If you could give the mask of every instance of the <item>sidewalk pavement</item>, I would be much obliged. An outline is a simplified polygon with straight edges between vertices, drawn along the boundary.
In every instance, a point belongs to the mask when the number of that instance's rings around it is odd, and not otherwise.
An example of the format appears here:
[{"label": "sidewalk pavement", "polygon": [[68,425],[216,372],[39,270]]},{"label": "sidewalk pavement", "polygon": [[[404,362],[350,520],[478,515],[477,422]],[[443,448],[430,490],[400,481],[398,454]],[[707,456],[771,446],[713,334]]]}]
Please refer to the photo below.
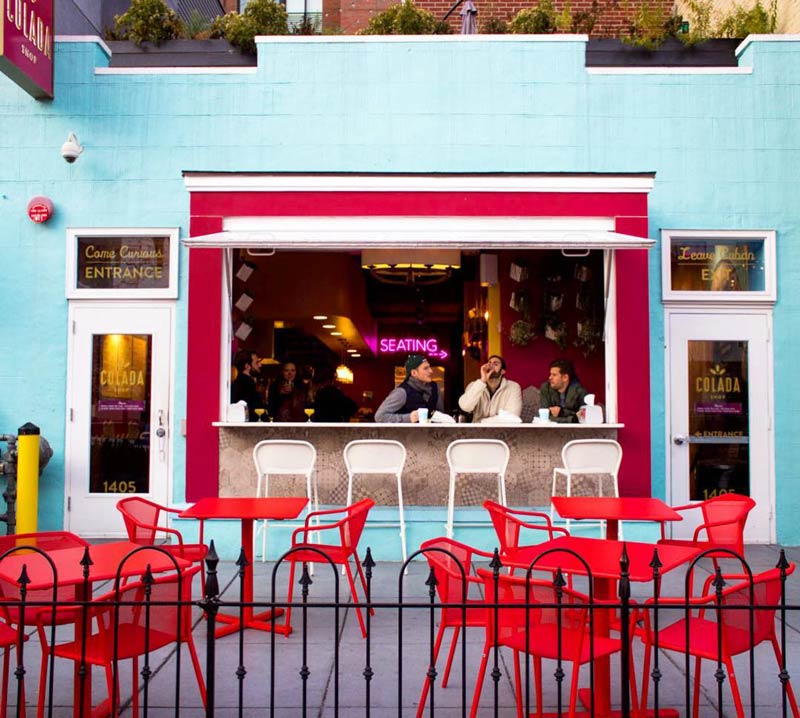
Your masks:
[{"label": "sidewalk pavement", "polygon": [[[429,608],[404,608],[401,628],[398,608],[377,608],[371,622],[369,643],[361,635],[353,606],[341,609],[337,631],[333,607],[308,608],[307,625],[303,631],[301,611],[292,611],[293,632],[289,637],[251,630],[216,640],[216,698],[214,715],[223,718],[238,716],[241,693],[242,716],[269,715],[272,644],[275,648],[274,717],[345,718],[392,715],[415,716],[436,626]],[[167,649],[154,656],[150,666],[154,673],[148,691],[148,717],[176,716],[195,718],[204,714],[187,650],[181,650],[180,681],[176,681],[176,651]],[[463,686],[468,712],[484,638],[482,629],[467,629],[466,683],[462,680],[461,651],[459,646],[447,688],[440,687],[449,639],[448,632],[439,657],[435,697],[435,716],[451,718],[462,715]],[[427,563],[414,562],[401,580],[399,563],[378,563],[373,572],[372,601],[397,603],[401,597],[404,603],[428,603]],[[782,715],[777,665],[770,647],[764,643],[755,651],[756,707],[757,718],[777,718]],[[685,716],[684,656],[661,652],[660,706],[675,706]],[[787,667],[800,689],[800,571],[787,579],[787,605],[795,607],[787,619]],[[309,603],[331,601],[338,578],[341,602],[350,602],[346,578],[317,563],[309,592]],[[499,716],[515,716],[513,689],[513,663],[510,651],[500,650],[496,701]],[[72,665],[69,661],[56,660],[53,718],[72,716]],[[704,662],[700,716],[718,716],[718,691],[711,662]],[[30,679],[38,679],[39,649],[35,634],[26,644],[24,662],[28,673],[27,692],[29,716],[35,709],[36,692]],[[754,573],[776,566],[780,546],[749,546],[745,554]],[[237,600],[236,565],[225,561],[218,566],[223,599]],[[255,564],[256,600],[269,601],[273,563]],[[557,710],[557,691],[553,673],[556,664],[544,662],[545,711]],[[198,608],[193,634],[202,665],[206,666],[207,624]],[[750,699],[748,657],[740,656],[736,662],[737,676],[748,716]],[[494,715],[495,696],[490,663],[481,700],[480,716]],[[674,571],[664,577],[661,595],[683,595],[683,572]],[[130,667],[126,661],[120,671],[123,701],[130,698]],[[612,704],[619,708],[618,657],[612,664]],[[632,584],[633,599],[642,601],[650,596],[651,584]],[[723,715],[734,715],[728,682],[722,686]],[[94,669],[95,703],[104,696],[105,682],[100,671]],[[285,595],[288,568],[282,566],[276,583],[278,599]],[[634,641],[635,670],[642,671],[642,646],[638,639]],[[563,711],[568,714],[569,668],[563,690]],[[800,547],[785,550],[790,561],[800,562]],[[304,664],[309,668],[304,695],[300,672]],[[589,667],[582,668],[581,685],[589,684]],[[700,578],[711,574],[711,562],[706,560]],[[368,662],[374,674],[370,682],[363,677]],[[12,667],[12,704],[16,696]],[[334,648],[339,637],[339,659]],[[175,710],[177,685],[179,710]]]}]

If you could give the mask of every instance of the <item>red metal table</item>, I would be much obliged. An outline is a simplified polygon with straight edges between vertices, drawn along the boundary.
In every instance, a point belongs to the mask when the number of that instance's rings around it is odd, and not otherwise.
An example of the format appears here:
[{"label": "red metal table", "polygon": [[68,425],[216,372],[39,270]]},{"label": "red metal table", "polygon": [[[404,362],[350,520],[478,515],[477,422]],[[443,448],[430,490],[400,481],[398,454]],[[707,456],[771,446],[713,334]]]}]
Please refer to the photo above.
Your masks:
[{"label": "red metal table", "polygon": [[610,540],[618,540],[618,523],[622,520],[634,520],[658,522],[662,524],[662,538],[663,536],[663,521],[682,521],[682,516],[660,499],[640,497],[598,497],[554,496],[551,500],[556,511],[562,518],[575,520],[598,519],[607,520],[606,538]]},{"label": "red metal table", "polygon": [[[296,519],[309,502],[306,497],[279,497],[257,498],[222,497],[208,497],[201,500],[180,514],[180,518],[192,518],[201,520],[218,519],[235,519],[241,521],[241,543],[247,563],[244,569],[243,594],[241,598],[243,603],[250,604],[253,600],[253,522],[260,519],[279,520]],[[225,625],[219,627],[215,634],[218,638],[238,631],[242,626],[267,631],[274,631],[287,635],[292,629],[272,624],[272,619],[283,614],[283,609],[255,614],[252,607],[246,605],[243,610],[243,621],[236,615],[217,613],[217,619]]]},{"label": "red metal table", "polygon": [[[81,562],[87,549],[78,547],[55,550],[47,554],[56,568],[56,587],[76,586],[76,601],[91,601],[92,583],[143,575],[149,565],[153,574],[174,569],[175,565],[182,569],[192,565],[182,558],[173,558],[157,551],[141,550],[122,563],[127,555],[143,547],[129,542],[112,542],[89,546],[88,550],[91,561],[88,578],[88,590],[84,590],[85,585],[84,568]],[[16,585],[24,566],[30,580],[28,587],[30,591],[51,589],[54,584],[53,569],[45,557],[37,552],[11,554],[0,562],[0,580]],[[86,671],[82,679],[79,662],[75,662],[74,679],[73,715],[77,718],[88,715],[106,715],[109,709],[108,703],[104,701],[93,711],[91,705],[91,670]],[[83,705],[81,705],[81,680],[85,680],[83,691]],[[77,636],[83,629],[80,624],[75,624]]]},{"label": "red metal table", "polygon": [[[623,546],[627,549],[629,561],[629,579],[636,582],[650,582],[653,576],[650,564],[656,548],[661,562],[660,574],[665,573],[689,562],[702,551],[701,547],[674,546],[568,536],[556,539],[521,550],[515,566],[526,568],[537,558],[535,569],[553,571],[560,569],[565,572],[587,575],[586,567],[582,561],[569,553],[555,552],[541,555],[555,549],[574,552],[584,560],[591,570],[594,600],[616,601],[616,584],[621,572],[620,562]],[[588,709],[594,697],[595,718],[619,716],[620,712],[611,710],[611,682],[610,657],[595,660],[595,692],[593,697],[590,689],[580,689],[579,694],[580,700]],[[600,636],[608,636],[610,628],[608,611],[597,611],[595,615],[595,629]],[[662,716],[677,715],[667,709],[659,709]]]}]

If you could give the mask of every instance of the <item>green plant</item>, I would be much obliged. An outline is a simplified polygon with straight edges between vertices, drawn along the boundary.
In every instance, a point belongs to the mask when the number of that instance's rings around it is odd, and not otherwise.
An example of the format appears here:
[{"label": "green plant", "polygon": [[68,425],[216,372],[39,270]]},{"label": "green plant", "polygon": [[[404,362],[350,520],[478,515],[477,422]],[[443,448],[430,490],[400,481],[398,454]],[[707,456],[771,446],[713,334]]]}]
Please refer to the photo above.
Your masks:
[{"label": "green plant", "polygon": [[300,21],[292,24],[290,33],[294,35],[313,35],[320,34],[320,21],[316,16],[312,17],[306,14]]},{"label": "green plant", "polygon": [[737,38],[743,38],[750,34],[769,34],[774,33],[777,22],[777,0],[770,0],[768,8],[763,7],[761,0],[757,0],[751,8],[747,8],[741,5],[735,5],[731,12],[722,18],[717,30],[717,34],[722,37]]},{"label": "green plant", "polygon": [[193,8],[188,19],[184,24],[183,31],[184,36],[189,39],[206,39],[209,35],[211,24],[211,20],[202,14],[195,8]]},{"label": "green plant", "polygon": [[256,50],[255,39],[256,35],[285,35],[289,33],[287,13],[284,6],[272,0],[250,0],[242,13],[230,12],[223,16],[219,16],[212,22],[211,31],[211,38],[217,38],[222,37],[245,53],[255,54]]},{"label": "green plant", "polygon": [[555,11],[552,0],[539,0],[537,4],[532,7],[519,11],[509,24],[510,32],[517,34],[548,34],[556,32],[558,28],[558,17]]},{"label": "green plant", "polygon": [[403,0],[403,2],[390,7],[386,10],[373,16],[370,20],[366,28],[361,29],[358,34],[367,35],[411,35],[434,34],[449,34],[453,31],[447,24],[436,20],[432,13],[418,6],[411,0]]},{"label": "green plant", "polygon": [[708,39],[714,35],[712,22],[713,12],[713,0],[684,0],[686,14],[682,19],[686,20],[688,24],[688,31],[680,33],[678,37],[686,46],[693,46]]},{"label": "green plant", "polygon": [[507,21],[502,20],[499,18],[489,16],[481,22],[480,29],[481,33],[488,34],[507,34],[509,30]]},{"label": "green plant", "polygon": [[117,38],[130,40],[139,46],[147,40],[156,45],[164,41],[181,37],[183,30],[182,24],[177,14],[165,4],[164,0],[132,0],[131,4],[127,11],[121,15],[115,15],[113,33]]},{"label": "green plant", "polygon": [[627,30],[621,33],[620,38],[623,43],[649,50],[655,50],[669,37],[677,35],[682,19],[678,16],[668,14],[658,6],[651,6],[647,1],[635,8],[631,14]]}]

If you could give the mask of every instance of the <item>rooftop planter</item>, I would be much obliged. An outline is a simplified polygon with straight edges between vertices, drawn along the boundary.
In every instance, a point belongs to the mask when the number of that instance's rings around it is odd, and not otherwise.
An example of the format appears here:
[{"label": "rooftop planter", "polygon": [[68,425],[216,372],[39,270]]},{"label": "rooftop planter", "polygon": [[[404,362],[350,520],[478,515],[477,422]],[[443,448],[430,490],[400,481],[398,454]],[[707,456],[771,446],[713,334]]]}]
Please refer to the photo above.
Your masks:
[{"label": "rooftop planter", "polygon": [[593,67],[734,67],[738,65],[735,50],[742,40],[738,39],[710,39],[689,47],[676,38],[668,38],[658,48],[651,50],[626,44],[619,39],[605,38],[597,38],[588,40],[586,51],[586,67]]},{"label": "rooftop planter", "polygon": [[110,68],[138,67],[219,67],[256,66],[256,55],[245,54],[223,39],[186,40],[177,39],[161,42],[158,46],[146,41],[139,46],[130,41],[106,41],[112,53]]}]

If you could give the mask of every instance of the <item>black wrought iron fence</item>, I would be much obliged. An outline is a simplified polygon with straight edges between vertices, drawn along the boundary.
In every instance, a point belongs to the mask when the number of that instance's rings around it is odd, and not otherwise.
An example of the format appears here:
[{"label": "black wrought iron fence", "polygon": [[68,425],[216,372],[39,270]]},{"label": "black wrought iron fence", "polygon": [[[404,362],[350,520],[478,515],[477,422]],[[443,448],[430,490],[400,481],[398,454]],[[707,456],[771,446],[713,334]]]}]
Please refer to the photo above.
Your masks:
[{"label": "black wrought iron fence", "polygon": [[[380,716],[569,715],[664,715],[800,715],[790,681],[790,666],[800,666],[800,606],[788,601],[794,568],[782,550],[776,568],[756,573],[734,552],[704,552],[666,590],[656,550],[652,559],[653,580],[633,597],[625,552],[621,555],[617,595],[611,600],[594,596],[591,565],[576,574],[539,569],[536,562],[511,574],[496,552],[489,563],[468,566],[457,552],[438,547],[419,550],[404,564],[376,564],[369,548],[364,556],[364,593],[354,602],[337,566],[322,550],[314,550],[314,568],[305,563],[297,580],[299,595],[291,603],[284,600],[290,552],[256,579],[257,597],[247,603],[227,596],[245,589],[249,567],[242,552],[231,584],[221,591],[218,559],[212,544],[206,563],[205,596],[191,596],[194,573],[160,548],[141,548],[122,562],[113,579],[99,587],[92,578],[92,546],[85,550],[78,579],[66,584],[52,553],[21,546],[0,555],[0,644],[12,669],[3,671],[3,706],[21,717],[36,707],[40,715],[105,715],[141,711],[145,715],[183,715],[190,708],[204,715]],[[286,621],[289,608],[295,613],[288,636],[245,629],[219,639],[220,615],[228,612],[245,624],[251,612],[271,612],[276,626]],[[366,636],[353,626],[352,613],[357,606],[364,612]],[[137,575],[126,562],[141,566],[142,554],[159,558]],[[714,568],[700,587],[696,573],[714,558]],[[701,681],[699,659],[712,662],[712,672]],[[446,628],[457,635],[446,652],[441,651]],[[92,666],[106,674],[92,683]],[[5,568],[12,564],[21,570],[12,577]],[[196,675],[188,673],[186,652]]]}]

